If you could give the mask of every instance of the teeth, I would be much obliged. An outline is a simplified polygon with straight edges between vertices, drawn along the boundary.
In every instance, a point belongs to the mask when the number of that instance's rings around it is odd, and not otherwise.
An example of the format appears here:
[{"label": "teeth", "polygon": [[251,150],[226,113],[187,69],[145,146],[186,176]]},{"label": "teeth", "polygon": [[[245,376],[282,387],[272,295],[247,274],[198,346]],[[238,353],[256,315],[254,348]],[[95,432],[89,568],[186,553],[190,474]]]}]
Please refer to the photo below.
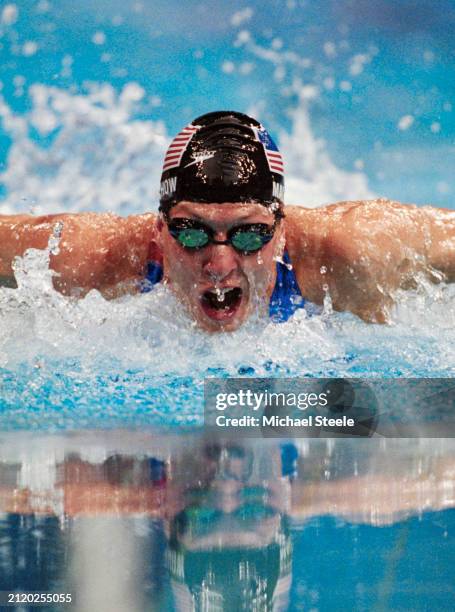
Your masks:
[{"label": "teeth", "polygon": [[208,306],[219,311],[228,310],[237,306],[240,302],[242,290],[238,287],[224,287],[224,288],[216,286],[210,289],[207,289],[202,297],[203,302]]},{"label": "teeth", "polygon": [[209,290],[210,293],[214,294],[219,302],[224,302],[226,293],[230,292],[233,288],[216,288],[213,290]]}]

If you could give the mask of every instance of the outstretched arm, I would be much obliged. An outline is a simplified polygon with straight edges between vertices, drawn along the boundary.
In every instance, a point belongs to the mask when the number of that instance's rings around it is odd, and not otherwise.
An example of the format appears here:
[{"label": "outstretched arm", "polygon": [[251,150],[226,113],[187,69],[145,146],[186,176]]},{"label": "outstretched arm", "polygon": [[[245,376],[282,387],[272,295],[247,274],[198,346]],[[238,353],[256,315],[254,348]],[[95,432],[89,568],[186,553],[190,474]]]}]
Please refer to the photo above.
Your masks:
[{"label": "outstretched arm", "polygon": [[292,487],[291,515],[302,519],[308,519],[314,516],[327,515],[342,516],[351,521],[382,525],[388,525],[423,511],[438,511],[454,507],[455,467],[452,456],[443,456],[434,461],[430,459],[431,468],[427,472],[415,474],[407,468],[402,472],[391,474],[387,472],[346,478],[331,481],[307,482],[296,480]]},{"label": "outstretched arm", "polygon": [[136,280],[142,276],[148,257],[149,247],[154,235],[155,219],[153,214],[132,216],[124,218],[109,214],[82,213],[84,214],[65,214],[34,217],[26,215],[0,216],[0,285],[15,286],[12,264],[15,256],[22,256],[27,249],[31,248],[44,249],[57,223],[63,223],[59,255],[51,255],[51,267],[58,273],[53,282],[56,288],[64,294],[83,293],[95,288],[101,291],[108,297],[114,297],[123,291],[128,291]]},{"label": "outstretched arm", "polygon": [[348,310],[367,321],[384,322],[389,321],[389,314],[397,289],[408,289],[416,287],[420,273],[434,282],[442,281],[455,282],[455,211],[429,207],[419,207],[381,199],[372,201],[344,202],[316,209],[306,209],[299,207],[290,207],[286,215],[286,233],[288,249],[295,267],[298,281],[305,297],[316,303],[322,303],[328,289],[334,308],[340,311]]}]

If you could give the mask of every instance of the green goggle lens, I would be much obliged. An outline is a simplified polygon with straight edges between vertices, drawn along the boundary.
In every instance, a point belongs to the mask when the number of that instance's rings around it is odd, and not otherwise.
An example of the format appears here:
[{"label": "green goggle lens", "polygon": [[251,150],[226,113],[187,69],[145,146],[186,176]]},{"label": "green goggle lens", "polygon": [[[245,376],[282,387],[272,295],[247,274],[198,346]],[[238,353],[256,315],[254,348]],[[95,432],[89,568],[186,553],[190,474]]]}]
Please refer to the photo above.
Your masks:
[{"label": "green goggle lens", "polygon": [[191,228],[187,228],[180,231],[178,235],[178,240],[183,247],[190,248],[200,248],[206,245],[209,241],[209,237],[206,231],[202,229]]},{"label": "green goggle lens", "polygon": [[178,219],[168,223],[169,230],[171,234],[179,243],[184,248],[197,250],[211,244],[230,244],[238,251],[245,254],[253,253],[259,250],[272,239],[275,229],[275,225],[271,227],[264,224],[247,224],[235,227],[230,230],[227,235],[227,240],[223,241],[218,241],[214,239],[214,233],[212,229],[197,221],[190,219]]},{"label": "green goggle lens", "polygon": [[258,250],[264,245],[264,242],[261,235],[256,232],[248,231],[238,231],[232,238],[232,243],[235,248],[241,251],[250,252]]}]

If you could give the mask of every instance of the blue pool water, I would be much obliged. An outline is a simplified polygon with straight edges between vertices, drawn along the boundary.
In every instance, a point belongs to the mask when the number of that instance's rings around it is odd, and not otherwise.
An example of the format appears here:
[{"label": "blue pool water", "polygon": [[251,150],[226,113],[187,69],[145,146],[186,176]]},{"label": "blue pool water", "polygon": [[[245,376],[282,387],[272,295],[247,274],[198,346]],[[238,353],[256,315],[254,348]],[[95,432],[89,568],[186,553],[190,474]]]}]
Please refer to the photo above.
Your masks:
[{"label": "blue pool water", "polygon": [[[430,607],[437,610],[448,610],[453,599],[449,566],[452,558],[452,543],[448,537],[439,540],[440,535],[453,529],[455,518],[454,510],[439,513],[426,513],[422,517],[409,519],[390,526],[375,528],[370,526],[341,523],[331,517],[323,517],[309,523],[304,530],[296,535],[293,546],[301,552],[301,559],[295,560],[303,570],[290,597],[300,602],[290,609],[303,610],[313,605],[322,610],[336,610],[375,609],[404,611],[410,609],[424,611]],[[436,564],[430,551],[438,539]],[[304,564],[307,558],[314,560],[311,564]]]}]

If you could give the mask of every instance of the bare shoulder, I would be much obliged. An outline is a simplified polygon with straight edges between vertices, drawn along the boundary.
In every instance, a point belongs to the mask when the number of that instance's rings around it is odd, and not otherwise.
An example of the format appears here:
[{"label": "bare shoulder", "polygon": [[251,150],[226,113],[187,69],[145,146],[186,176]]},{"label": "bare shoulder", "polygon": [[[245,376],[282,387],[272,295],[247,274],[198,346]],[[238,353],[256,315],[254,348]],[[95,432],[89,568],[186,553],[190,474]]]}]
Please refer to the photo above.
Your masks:
[{"label": "bare shoulder", "polygon": [[[117,262],[133,253],[137,253],[144,249],[147,236],[152,236],[154,231],[154,215],[138,215],[123,217],[110,213],[83,213],[58,216],[58,221],[62,223],[62,237],[60,246],[62,255],[76,252],[80,259],[92,258],[92,265],[96,266],[98,262],[104,266],[108,265],[110,261]],[[51,232],[57,220],[51,216],[47,218],[43,217],[36,220],[36,228],[45,227]]]},{"label": "bare shoulder", "polygon": [[28,220],[34,231],[25,233],[42,235],[44,244],[36,246],[43,249],[56,223],[61,222],[62,228],[59,254],[51,258],[51,264],[58,274],[54,281],[55,287],[64,293],[71,294],[96,289],[111,297],[122,292],[116,289],[118,285],[132,283],[143,275],[147,260],[149,249],[155,234],[155,216],[151,214],[135,215],[123,217],[110,213],[82,213],[44,216]]},{"label": "bare shoulder", "polygon": [[69,234],[73,234],[82,231],[93,237],[98,236],[98,241],[114,238],[122,239],[123,236],[136,234],[139,236],[145,233],[154,231],[155,223],[155,215],[151,213],[123,217],[112,213],[89,213],[64,214],[56,216],[52,215],[36,218],[35,225],[52,224],[57,220],[62,222],[64,230]]},{"label": "bare shoulder", "polygon": [[85,289],[95,288],[108,293],[110,288],[140,278],[143,274],[151,244],[155,235],[155,215],[151,214],[135,215],[124,217],[108,213],[99,214],[88,213],[62,218],[63,228],[60,255],[55,259],[54,268],[61,273],[64,280],[60,289],[71,291],[73,287],[81,287]]},{"label": "bare shoulder", "polygon": [[418,206],[411,204],[406,204],[384,198],[379,198],[374,200],[346,201],[311,209],[290,205],[286,210],[286,234],[289,248],[316,245],[320,246],[324,243],[332,247],[336,245],[344,252],[361,249],[363,252],[380,247],[381,252],[392,246],[400,244],[411,250],[424,244],[427,248],[431,248],[431,244],[448,235],[452,235],[455,229],[455,211],[431,206]]},{"label": "bare shoulder", "polygon": [[87,238],[91,237],[96,245],[102,248],[116,251],[120,248],[141,250],[147,246],[148,242],[154,238],[156,217],[153,213],[134,215],[123,217],[109,213],[96,214],[92,213],[88,213],[77,217],[68,224],[63,219],[64,227],[67,226],[66,236],[74,232],[84,233],[84,242],[87,243]]},{"label": "bare shoulder", "polygon": [[368,200],[344,201],[314,208],[307,208],[299,206],[286,206],[286,234],[297,237],[301,230],[322,231],[339,228],[341,223],[344,229],[357,226],[361,229],[360,224],[375,224],[379,221],[383,224],[391,221],[395,224],[397,220],[409,220],[419,215],[419,211],[426,209],[439,210],[432,207],[418,207],[412,204],[405,204],[384,198]]},{"label": "bare shoulder", "polygon": [[321,303],[328,289],[335,309],[352,311],[366,320],[382,321],[387,320],[387,312],[393,302],[393,292],[398,288],[408,286],[414,274],[425,266],[428,246],[431,242],[431,229],[428,222],[429,214],[426,209],[385,199],[363,201],[347,201],[313,209],[294,207],[287,208],[285,224],[287,247],[295,267],[298,281],[305,296],[317,303]]},{"label": "bare shoulder", "polygon": [[286,208],[285,228],[287,247],[297,260],[304,255],[306,259],[310,256],[321,257],[325,254],[336,253],[340,256],[348,253],[358,246],[358,241],[362,241],[362,247],[365,247],[364,240],[366,236],[371,236],[371,232],[384,231],[384,225],[391,222],[392,216],[394,228],[397,214],[404,206],[388,200],[370,200],[368,201],[346,201],[316,208],[307,208],[296,206],[290,206]]}]

